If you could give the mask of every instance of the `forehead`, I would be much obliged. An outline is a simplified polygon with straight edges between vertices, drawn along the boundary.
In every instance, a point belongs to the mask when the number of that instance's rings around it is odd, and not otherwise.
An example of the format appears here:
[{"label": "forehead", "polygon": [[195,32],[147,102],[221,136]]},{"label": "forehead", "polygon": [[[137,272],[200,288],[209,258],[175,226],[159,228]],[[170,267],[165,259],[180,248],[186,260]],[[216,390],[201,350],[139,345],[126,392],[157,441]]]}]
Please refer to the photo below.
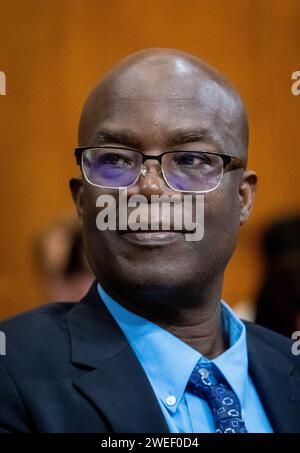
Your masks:
[{"label": "forehead", "polygon": [[180,130],[192,131],[193,129],[206,131],[206,135],[217,144],[219,149],[231,147],[231,153],[237,145],[237,139],[233,121],[235,110],[234,99],[222,86],[202,72],[191,65],[177,61],[170,65],[147,65],[131,68],[120,75],[104,82],[94,96],[93,115],[89,115],[90,139],[94,139],[100,129],[119,130],[127,130],[139,140],[146,143],[156,140],[162,142]]}]

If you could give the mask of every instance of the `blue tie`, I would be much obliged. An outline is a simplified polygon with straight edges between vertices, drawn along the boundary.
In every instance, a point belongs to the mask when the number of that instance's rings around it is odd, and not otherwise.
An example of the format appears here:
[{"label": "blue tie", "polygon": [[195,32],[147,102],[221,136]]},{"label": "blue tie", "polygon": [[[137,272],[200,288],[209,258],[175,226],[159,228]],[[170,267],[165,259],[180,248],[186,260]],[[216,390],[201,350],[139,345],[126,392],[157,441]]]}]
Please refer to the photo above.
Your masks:
[{"label": "blue tie", "polygon": [[188,383],[187,388],[189,391],[206,400],[212,411],[214,418],[217,433],[248,433],[241,415],[241,408],[239,400],[237,396],[220,372],[216,365],[212,362],[204,361],[200,359],[196,365],[192,373]]}]

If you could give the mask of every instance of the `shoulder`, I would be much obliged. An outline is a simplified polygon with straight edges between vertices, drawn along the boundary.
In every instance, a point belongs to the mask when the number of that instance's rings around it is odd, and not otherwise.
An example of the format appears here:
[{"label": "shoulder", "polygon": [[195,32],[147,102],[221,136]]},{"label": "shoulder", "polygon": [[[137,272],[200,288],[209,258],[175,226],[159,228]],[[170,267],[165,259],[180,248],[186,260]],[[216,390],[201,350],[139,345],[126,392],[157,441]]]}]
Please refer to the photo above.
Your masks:
[{"label": "shoulder", "polygon": [[269,329],[249,321],[243,321],[246,327],[247,334],[255,338],[272,346],[272,345],[280,350],[284,351],[291,346],[292,342],[291,339],[275,332]]},{"label": "shoulder", "polygon": [[298,353],[294,347],[293,348],[294,341],[291,339],[275,332],[269,329],[254,323],[246,321],[243,321],[246,327],[248,348],[249,348],[251,352],[262,357],[267,361],[274,359],[279,367],[279,361],[283,360],[291,362],[300,372],[300,345]]},{"label": "shoulder", "polygon": [[55,387],[61,374],[67,374],[70,354],[69,349],[68,332],[66,320],[68,313],[74,308],[74,303],[52,303],[23,313],[0,322],[0,332],[5,345],[1,352],[0,359],[0,432],[25,432],[31,430],[32,418],[27,409],[38,408],[39,404],[43,401],[47,404],[47,397],[44,401],[44,395],[51,394],[51,381]]},{"label": "shoulder", "polygon": [[[73,302],[60,302],[56,303],[51,303],[29,310],[17,315],[4,320],[0,322],[0,331],[6,333],[10,332],[18,336],[25,332],[27,336],[32,331],[39,330],[46,327],[44,326],[52,327],[57,324],[64,322],[65,319],[70,310],[74,307],[75,303]],[[30,331],[26,330],[30,328]]]},{"label": "shoulder", "polygon": [[6,363],[7,365],[18,362],[23,363],[31,357],[36,362],[44,355],[49,355],[49,353],[57,351],[58,346],[67,345],[68,332],[66,320],[69,312],[73,309],[75,303],[67,302],[61,303],[51,303],[25,312],[0,322],[0,331],[5,343],[5,353],[0,358],[2,364]]}]

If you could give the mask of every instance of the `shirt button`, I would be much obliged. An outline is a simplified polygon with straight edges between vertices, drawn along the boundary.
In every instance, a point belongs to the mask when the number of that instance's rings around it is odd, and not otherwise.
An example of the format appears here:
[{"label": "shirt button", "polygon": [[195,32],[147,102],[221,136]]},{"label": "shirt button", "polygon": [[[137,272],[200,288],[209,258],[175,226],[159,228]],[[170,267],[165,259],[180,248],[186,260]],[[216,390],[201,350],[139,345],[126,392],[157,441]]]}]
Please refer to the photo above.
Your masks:
[{"label": "shirt button", "polygon": [[176,404],[176,400],[177,401],[175,396],[171,395],[167,397],[166,400],[166,404],[169,406],[174,406]]}]

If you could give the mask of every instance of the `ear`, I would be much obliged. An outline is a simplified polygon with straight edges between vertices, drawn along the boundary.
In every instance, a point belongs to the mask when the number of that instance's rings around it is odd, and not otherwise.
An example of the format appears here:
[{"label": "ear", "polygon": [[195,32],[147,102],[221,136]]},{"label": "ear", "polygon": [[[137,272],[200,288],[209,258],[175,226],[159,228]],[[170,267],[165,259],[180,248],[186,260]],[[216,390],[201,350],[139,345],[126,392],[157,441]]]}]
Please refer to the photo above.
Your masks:
[{"label": "ear", "polygon": [[240,225],[242,225],[248,220],[251,210],[253,203],[256,190],[257,180],[257,174],[253,171],[245,171],[242,176],[242,180],[240,184],[239,192],[240,208]]},{"label": "ear", "polygon": [[82,218],[82,209],[83,189],[83,183],[82,179],[78,178],[72,178],[69,182],[69,186],[71,191],[72,197],[75,203],[78,216],[81,221]]}]

